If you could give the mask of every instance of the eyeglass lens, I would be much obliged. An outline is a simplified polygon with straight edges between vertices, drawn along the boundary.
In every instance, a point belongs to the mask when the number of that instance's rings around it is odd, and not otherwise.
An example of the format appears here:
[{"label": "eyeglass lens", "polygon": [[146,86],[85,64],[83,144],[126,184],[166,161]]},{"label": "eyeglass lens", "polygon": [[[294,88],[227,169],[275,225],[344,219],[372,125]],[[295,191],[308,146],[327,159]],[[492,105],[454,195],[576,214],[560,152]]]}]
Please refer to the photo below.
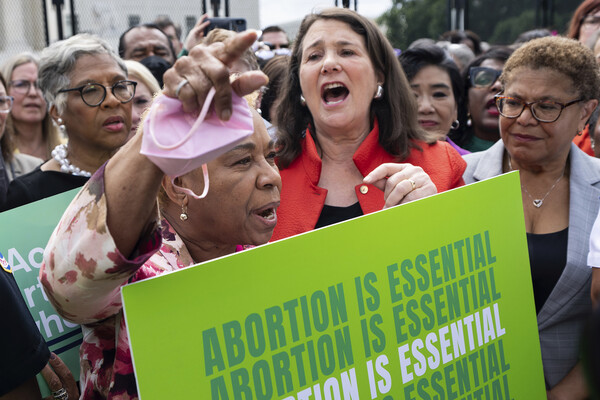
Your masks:
[{"label": "eyeglass lens", "polygon": [[[542,122],[552,122],[558,119],[561,113],[563,107],[560,104],[548,101],[538,101],[540,102],[535,102],[529,105],[531,111],[534,117]],[[497,102],[498,108],[501,114],[509,118],[515,118],[519,116],[526,106],[525,102],[518,99],[508,98],[498,98]]]},{"label": "eyeglass lens", "polygon": [[13,102],[13,98],[10,96],[0,96],[0,113],[7,113],[11,111]]},{"label": "eyeglass lens", "polygon": [[35,89],[39,89],[39,88],[36,81],[32,82],[27,80],[17,80],[10,82],[10,86],[14,91],[23,94],[29,93],[31,86],[34,86]]},{"label": "eyeglass lens", "polygon": [[587,25],[598,26],[600,25],[600,16],[592,15],[587,15],[583,20],[583,25]]},{"label": "eyeglass lens", "polygon": [[491,68],[480,67],[475,68],[471,68],[470,73],[471,86],[481,88],[486,88],[492,86],[496,81],[502,72]]},{"label": "eyeglass lens", "polygon": [[[81,91],[82,98],[89,106],[96,106],[102,103],[106,96],[106,87],[100,84],[90,83],[83,87]],[[111,88],[113,94],[120,102],[125,103],[131,100],[135,93],[135,86],[132,82],[122,81],[114,84]]]}]

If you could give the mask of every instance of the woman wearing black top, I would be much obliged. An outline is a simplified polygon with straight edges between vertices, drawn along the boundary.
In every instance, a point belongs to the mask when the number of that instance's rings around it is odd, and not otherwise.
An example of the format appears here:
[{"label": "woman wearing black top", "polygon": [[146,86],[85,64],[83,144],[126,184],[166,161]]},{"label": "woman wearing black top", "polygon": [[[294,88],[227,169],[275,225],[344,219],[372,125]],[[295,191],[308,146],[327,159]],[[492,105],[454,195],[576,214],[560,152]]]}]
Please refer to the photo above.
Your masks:
[{"label": "woman wearing black top", "polygon": [[135,83],[127,79],[127,69],[124,63],[104,40],[88,34],[80,34],[63,41],[56,42],[43,51],[39,73],[39,84],[50,107],[50,115],[61,130],[68,135],[68,144],[57,146],[52,152],[52,158],[35,170],[14,180],[9,185],[6,202],[0,206],[0,210],[6,210],[57,194],[80,186],[126,142],[131,126],[131,101],[135,93]]}]

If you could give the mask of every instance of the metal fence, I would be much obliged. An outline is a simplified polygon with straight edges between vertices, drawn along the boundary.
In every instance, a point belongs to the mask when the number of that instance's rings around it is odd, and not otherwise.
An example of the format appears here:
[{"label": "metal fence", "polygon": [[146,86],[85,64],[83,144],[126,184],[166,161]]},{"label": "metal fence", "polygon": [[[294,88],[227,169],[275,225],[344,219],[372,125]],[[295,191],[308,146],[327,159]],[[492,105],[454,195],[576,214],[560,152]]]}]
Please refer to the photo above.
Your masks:
[{"label": "metal fence", "polygon": [[[215,15],[211,1],[167,0],[104,0],[100,1],[84,0],[0,0],[0,63],[9,56],[25,51],[39,52],[48,44],[61,38],[66,38],[76,33],[86,32],[93,33],[109,41],[117,49],[119,35],[131,26],[154,21],[158,16],[165,15],[182,26],[182,41],[206,9],[210,17]],[[220,8],[216,9],[219,15],[246,18],[248,28],[260,28],[258,0],[230,0],[220,2]]]}]

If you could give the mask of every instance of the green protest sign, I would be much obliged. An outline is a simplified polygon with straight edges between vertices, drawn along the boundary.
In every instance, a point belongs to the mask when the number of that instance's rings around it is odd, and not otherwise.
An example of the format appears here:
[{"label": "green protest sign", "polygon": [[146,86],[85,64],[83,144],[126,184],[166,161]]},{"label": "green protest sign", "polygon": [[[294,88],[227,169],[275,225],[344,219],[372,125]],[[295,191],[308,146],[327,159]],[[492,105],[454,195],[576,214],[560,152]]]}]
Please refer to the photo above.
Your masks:
[{"label": "green protest sign", "polygon": [[139,391],[143,400],[168,398],[324,400],[335,399],[544,399],[545,390],[527,250],[518,174],[513,173],[223,258],[191,268],[129,285],[122,290]]},{"label": "green protest sign", "polygon": [[[31,313],[36,324],[46,341],[50,350],[56,353],[70,369],[76,380],[79,380],[79,346],[83,340],[80,326],[72,323],[59,316],[48,300],[39,279],[39,272],[43,259],[44,249],[54,229],[68,205],[77,193],[78,189],[70,191],[54,196],[11,210],[0,213],[0,225],[4,228],[0,233],[0,251],[11,266],[22,295]],[[42,377],[38,374],[38,380],[43,396],[49,395],[50,391]]]}]

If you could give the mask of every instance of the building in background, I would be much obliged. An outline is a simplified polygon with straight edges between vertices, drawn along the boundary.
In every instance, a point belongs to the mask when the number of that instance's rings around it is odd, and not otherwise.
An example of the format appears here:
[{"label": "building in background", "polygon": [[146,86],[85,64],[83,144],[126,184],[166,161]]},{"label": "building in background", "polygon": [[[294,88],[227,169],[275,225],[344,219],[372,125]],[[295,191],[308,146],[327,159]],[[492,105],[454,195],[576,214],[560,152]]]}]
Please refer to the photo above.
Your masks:
[{"label": "building in background", "polygon": [[[9,56],[24,51],[40,52],[47,44],[58,40],[62,30],[62,37],[67,38],[76,33],[89,32],[104,38],[117,49],[119,35],[131,26],[152,21],[159,15],[167,15],[175,22],[181,24],[183,39],[203,13],[202,1],[176,0],[104,0],[100,1],[80,0],[1,0],[0,5],[0,63]],[[247,22],[247,28],[260,29],[259,10],[259,0],[229,0],[229,16],[245,18]],[[220,3],[219,17],[225,16],[225,0]],[[214,15],[210,1],[206,1],[209,17]],[[55,4],[60,3],[60,11]],[[57,15],[61,15],[60,24]]]}]

